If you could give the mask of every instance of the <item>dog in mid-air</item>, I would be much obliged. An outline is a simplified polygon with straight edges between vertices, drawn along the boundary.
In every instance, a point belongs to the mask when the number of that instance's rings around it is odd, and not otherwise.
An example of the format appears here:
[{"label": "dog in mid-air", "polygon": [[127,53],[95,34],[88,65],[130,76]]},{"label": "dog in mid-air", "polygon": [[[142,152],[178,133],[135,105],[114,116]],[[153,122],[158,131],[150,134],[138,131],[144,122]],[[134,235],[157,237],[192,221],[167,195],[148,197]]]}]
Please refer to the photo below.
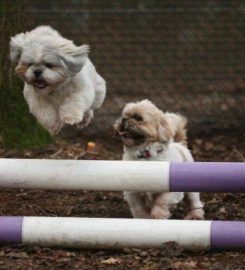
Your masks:
[{"label": "dog in mid-air", "polygon": [[76,125],[80,128],[87,126],[93,117],[93,110],[100,108],[104,100],[106,93],[106,85],[105,81],[96,71],[94,66],[88,57],[89,48],[87,45],[77,46],[70,40],[63,37],[55,30],[48,26],[40,26],[31,31],[18,34],[10,39],[10,59],[17,64],[15,71],[25,81],[24,90],[24,96],[28,104],[31,113],[36,117],[40,124],[52,134],[57,134],[64,125]]},{"label": "dog in mid-air", "polygon": [[[171,113],[164,113],[148,100],[144,100],[136,103],[128,103],[123,110],[122,115],[116,122],[114,127],[117,134],[121,139],[124,145],[124,149],[123,160],[161,161],[192,162],[193,160],[191,153],[187,147],[186,126],[187,120],[182,115]],[[170,212],[171,208],[184,199],[184,193],[180,192],[165,192],[161,193],[147,192],[133,192],[124,191],[124,197],[129,205],[133,218],[144,218],[165,219],[170,218],[171,214]],[[203,203],[201,202],[199,193],[186,193],[189,203],[189,212],[184,219],[195,219],[200,220],[204,219]]]}]

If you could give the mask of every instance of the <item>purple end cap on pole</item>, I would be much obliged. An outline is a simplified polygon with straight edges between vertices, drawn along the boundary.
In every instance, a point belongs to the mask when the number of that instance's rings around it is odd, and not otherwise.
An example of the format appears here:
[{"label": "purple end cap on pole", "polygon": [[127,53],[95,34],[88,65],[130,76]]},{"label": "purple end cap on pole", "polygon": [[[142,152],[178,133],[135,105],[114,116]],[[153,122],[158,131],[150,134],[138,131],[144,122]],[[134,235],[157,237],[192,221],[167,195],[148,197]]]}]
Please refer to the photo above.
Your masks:
[{"label": "purple end cap on pole", "polygon": [[211,224],[211,248],[214,249],[224,250],[227,249],[245,249],[245,222],[233,221],[213,221]]},{"label": "purple end cap on pole", "polygon": [[181,192],[245,192],[245,163],[206,162],[187,162],[177,163],[171,162],[170,169],[170,191]]},{"label": "purple end cap on pole", "polygon": [[0,217],[0,245],[15,244],[21,244],[22,240],[22,229],[23,217]]}]

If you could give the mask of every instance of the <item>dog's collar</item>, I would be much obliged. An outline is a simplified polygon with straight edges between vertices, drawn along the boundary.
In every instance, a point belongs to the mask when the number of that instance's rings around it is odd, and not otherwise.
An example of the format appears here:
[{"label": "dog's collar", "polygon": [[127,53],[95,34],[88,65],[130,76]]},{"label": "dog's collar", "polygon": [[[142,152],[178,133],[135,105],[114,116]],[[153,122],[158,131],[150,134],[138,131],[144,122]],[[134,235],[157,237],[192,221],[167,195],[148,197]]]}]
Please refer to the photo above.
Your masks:
[{"label": "dog's collar", "polygon": [[[145,149],[139,153],[136,157],[139,159],[148,159],[152,157],[151,152],[150,154],[149,148],[147,148]],[[163,149],[161,148],[157,150],[157,154],[161,153],[162,151],[163,153]]]}]

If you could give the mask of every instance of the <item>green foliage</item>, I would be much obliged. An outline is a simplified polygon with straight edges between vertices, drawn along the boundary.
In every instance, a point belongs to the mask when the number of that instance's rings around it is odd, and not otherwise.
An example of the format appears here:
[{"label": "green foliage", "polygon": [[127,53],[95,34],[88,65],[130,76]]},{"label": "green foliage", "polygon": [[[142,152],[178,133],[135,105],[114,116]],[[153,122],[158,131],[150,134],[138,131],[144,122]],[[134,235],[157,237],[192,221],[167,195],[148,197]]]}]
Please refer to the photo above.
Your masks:
[{"label": "green foliage", "polygon": [[4,103],[4,105],[1,101],[0,126],[0,133],[4,142],[5,146],[24,149],[25,148],[29,148],[35,146],[41,146],[50,142],[50,136],[37,122],[32,115],[30,115],[28,107],[23,97],[22,90],[23,86],[19,83],[13,85],[11,90],[7,85],[4,90],[0,89],[0,100],[6,101]]},{"label": "green foliage", "polygon": [[1,49],[0,54],[0,65],[1,63],[0,72],[0,137],[6,147],[22,148],[21,149],[39,146],[46,144],[51,141],[50,135],[41,127],[30,113],[27,105],[22,94],[23,90],[23,83],[14,75],[14,71],[11,67],[9,57],[9,45],[10,37],[17,33],[22,31],[23,27],[23,0],[8,0],[4,1],[0,1],[0,18],[1,22],[0,37],[0,45]]}]

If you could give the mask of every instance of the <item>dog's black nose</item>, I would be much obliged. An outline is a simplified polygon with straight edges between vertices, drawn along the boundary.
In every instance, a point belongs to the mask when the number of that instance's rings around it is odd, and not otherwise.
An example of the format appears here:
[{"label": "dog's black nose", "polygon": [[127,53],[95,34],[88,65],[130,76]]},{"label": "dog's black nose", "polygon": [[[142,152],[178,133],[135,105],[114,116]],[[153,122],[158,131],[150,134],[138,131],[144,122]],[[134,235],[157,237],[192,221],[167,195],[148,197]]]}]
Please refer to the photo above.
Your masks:
[{"label": "dog's black nose", "polygon": [[34,71],[35,76],[38,77],[42,74],[42,70],[38,69]]}]

